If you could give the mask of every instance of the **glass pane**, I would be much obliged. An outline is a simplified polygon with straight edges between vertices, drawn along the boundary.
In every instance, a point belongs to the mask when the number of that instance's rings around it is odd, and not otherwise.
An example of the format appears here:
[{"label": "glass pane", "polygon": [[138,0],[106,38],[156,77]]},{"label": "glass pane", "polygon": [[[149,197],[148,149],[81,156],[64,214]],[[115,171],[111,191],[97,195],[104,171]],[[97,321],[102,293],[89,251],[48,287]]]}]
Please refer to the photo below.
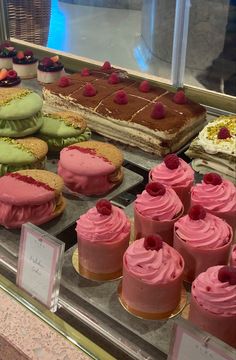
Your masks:
[{"label": "glass pane", "polygon": [[190,20],[186,64],[185,83],[198,86],[203,88],[231,95],[236,96],[236,0],[191,0]]},{"label": "glass pane", "polygon": [[170,80],[175,6],[175,0],[99,0],[8,0],[10,28],[11,36],[58,50],[64,51],[92,59],[102,61],[108,60],[113,64],[137,71],[143,72],[165,78]]}]

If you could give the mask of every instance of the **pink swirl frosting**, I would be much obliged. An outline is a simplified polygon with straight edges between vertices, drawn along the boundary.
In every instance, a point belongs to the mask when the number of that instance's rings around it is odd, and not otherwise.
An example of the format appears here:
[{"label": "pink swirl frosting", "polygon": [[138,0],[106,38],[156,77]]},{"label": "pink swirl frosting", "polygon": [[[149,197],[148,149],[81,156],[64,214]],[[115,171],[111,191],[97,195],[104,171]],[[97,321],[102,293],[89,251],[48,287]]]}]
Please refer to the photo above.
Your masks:
[{"label": "pink swirl frosting", "polygon": [[157,217],[160,221],[167,220],[171,220],[177,216],[181,211],[183,207],[182,203],[179,198],[176,194],[174,190],[168,186],[165,186],[166,190],[165,194],[161,196],[152,196],[145,190],[139,195],[135,201],[135,207],[138,212],[145,217],[153,219],[153,218],[157,219]]},{"label": "pink swirl frosting", "polygon": [[24,205],[19,206],[0,202],[0,224],[8,228],[19,228],[24,223],[29,221],[35,224],[35,225],[39,225],[51,219],[55,206],[55,200],[51,200],[43,204],[30,206],[28,205]]},{"label": "pink swirl frosting", "polygon": [[199,248],[204,249],[213,249],[224,246],[226,244],[230,241],[232,234],[231,228],[224,220],[209,213],[207,213],[205,219],[193,220],[187,215],[179,219],[175,224],[175,231],[180,238],[185,241],[190,246]]},{"label": "pink swirl frosting", "polygon": [[142,238],[133,242],[126,251],[124,255],[124,260],[129,271],[137,278],[143,279],[142,281],[153,284],[163,284],[168,283],[173,280],[180,276],[183,270],[184,264],[183,260],[180,254],[173,248],[167,244],[163,242],[162,248],[158,251],[152,250],[146,250],[144,246],[144,238]]},{"label": "pink swirl frosting", "polygon": [[174,169],[170,169],[166,166],[164,161],[158,165],[153,168],[150,172],[150,177],[151,181],[157,181],[169,186],[178,187],[186,187],[190,185],[194,180],[194,172],[190,165],[189,165],[183,160],[179,158],[179,164],[178,168]]},{"label": "pink swirl frosting", "polygon": [[232,266],[236,266],[236,245],[235,245],[232,250],[230,260],[230,265]]},{"label": "pink swirl frosting", "polygon": [[118,241],[121,238],[128,236],[130,232],[130,222],[123,211],[119,207],[112,206],[112,211],[110,215],[101,215],[97,210],[95,206],[89,210],[85,214],[81,215],[77,223],[76,231],[80,237],[85,238],[92,242],[109,242],[109,243]]},{"label": "pink swirl frosting", "polygon": [[202,183],[196,184],[191,190],[191,197],[192,205],[201,205],[209,211],[215,211],[224,213],[233,211],[236,211],[236,189],[233,183],[227,180],[223,180],[221,184],[217,185],[207,184],[202,181]]},{"label": "pink swirl frosting", "polygon": [[212,313],[227,316],[236,315],[236,285],[230,285],[229,282],[223,282],[219,281],[218,276],[219,269],[223,266],[215,266],[207,269],[207,271],[200,274],[194,281],[192,285],[192,294],[200,306]]}]

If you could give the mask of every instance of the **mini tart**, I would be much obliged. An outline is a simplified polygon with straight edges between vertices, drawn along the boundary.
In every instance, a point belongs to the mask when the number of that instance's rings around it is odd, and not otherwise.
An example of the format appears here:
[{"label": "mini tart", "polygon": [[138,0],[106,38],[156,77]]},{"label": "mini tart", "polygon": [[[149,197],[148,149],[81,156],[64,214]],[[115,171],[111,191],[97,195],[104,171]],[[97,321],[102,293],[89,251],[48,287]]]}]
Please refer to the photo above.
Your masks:
[{"label": "mini tart", "polygon": [[0,177],[7,173],[16,171],[22,169],[44,169],[46,155],[48,151],[48,147],[46,143],[39,139],[32,137],[17,139],[6,138],[2,137],[4,138],[0,138]]},{"label": "mini tart", "polygon": [[56,56],[49,58],[45,58],[40,61],[38,65],[37,72],[37,80],[42,83],[52,83],[60,79],[64,74],[64,66],[60,61],[58,56]]},{"label": "mini tart", "polygon": [[19,85],[21,81],[20,77],[17,74],[14,70],[9,70],[4,69],[0,70],[0,87],[11,87]]},{"label": "mini tart", "polygon": [[33,53],[31,56],[25,56],[22,58],[17,58],[18,54],[14,57],[13,58],[13,70],[15,70],[22,79],[30,79],[36,77],[37,73],[37,68],[38,60],[34,57]]},{"label": "mini tart", "polygon": [[83,117],[74,113],[70,112],[59,112],[57,113],[46,113],[42,115],[43,124],[39,132],[39,137],[46,141],[48,145],[50,151],[59,151],[63,148],[70,145],[84,141],[89,140],[91,136],[91,132],[87,126],[87,124]]},{"label": "mini tart", "polygon": [[58,164],[58,174],[63,177],[65,184],[71,191],[89,196],[94,195],[98,195],[106,193],[123,180],[123,171],[121,167],[123,160],[123,153],[113,145],[106,143],[95,141],[87,141],[85,142],[77,143],[62,150],[60,154],[60,160]]},{"label": "mini tart", "polygon": [[8,228],[20,228],[23,223],[27,222],[31,222],[36,225],[41,225],[60,215],[65,210],[65,200],[62,195],[63,181],[59,176],[51,172],[44,170],[23,170],[8,174],[0,178],[0,185],[3,191],[0,195],[0,224]]},{"label": "mini tart", "polygon": [[11,88],[7,89],[0,89],[0,136],[7,137],[22,137],[33,134],[41,127],[42,123],[41,115],[41,111],[43,103],[42,98],[38,94],[31,91],[27,89],[19,88]]}]

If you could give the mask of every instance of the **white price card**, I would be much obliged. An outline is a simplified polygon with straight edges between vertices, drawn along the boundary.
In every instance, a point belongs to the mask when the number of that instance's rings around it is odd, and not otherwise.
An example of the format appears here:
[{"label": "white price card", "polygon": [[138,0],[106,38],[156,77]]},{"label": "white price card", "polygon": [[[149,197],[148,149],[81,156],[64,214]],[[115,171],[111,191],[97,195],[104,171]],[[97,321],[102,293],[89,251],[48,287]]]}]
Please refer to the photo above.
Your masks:
[{"label": "white price card", "polygon": [[232,360],[236,360],[236,350],[214,337],[209,334],[202,331],[196,327],[192,326],[191,322],[187,321],[181,318],[176,321],[173,328],[172,339],[168,360]]},{"label": "white price card", "polygon": [[62,242],[41,229],[32,224],[28,223],[22,226],[21,233],[19,253],[17,277],[16,281],[18,286],[34,297],[53,311],[56,310],[58,298],[60,281],[65,246]]}]

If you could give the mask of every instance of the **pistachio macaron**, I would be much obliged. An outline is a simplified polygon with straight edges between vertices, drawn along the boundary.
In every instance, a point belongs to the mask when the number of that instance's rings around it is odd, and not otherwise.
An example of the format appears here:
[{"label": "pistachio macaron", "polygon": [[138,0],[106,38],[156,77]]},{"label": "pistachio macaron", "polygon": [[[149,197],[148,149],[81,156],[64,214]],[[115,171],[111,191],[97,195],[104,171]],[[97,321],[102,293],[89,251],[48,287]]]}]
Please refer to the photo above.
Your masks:
[{"label": "pistachio macaron", "polygon": [[41,128],[43,120],[41,116],[41,112],[43,101],[41,97],[36,93],[28,89],[20,88],[0,88],[0,136],[17,138],[27,136],[33,134]]},{"label": "pistachio macaron", "polygon": [[48,148],[47,143],[40,139],[32,137],[30,137],[15,139],[4,137],[0,137],[0,176],[3,176],[4,174],[22,169],[33,169],[31,168],[43,169],[45,164],[46,154],[47,156]]},{"label": "pistachio macaron", "polygon": [[89,140],[91,136],[91,132],[87,125],[86,121],[83,117],[72,112],[58,112],[56,113],[47,113],[43,114],[42,118],[43,122],[38,135],[40,138],[47,142],[50,151],[59,151],[63,148],[72,144],[77,143],[83,141]]}]

